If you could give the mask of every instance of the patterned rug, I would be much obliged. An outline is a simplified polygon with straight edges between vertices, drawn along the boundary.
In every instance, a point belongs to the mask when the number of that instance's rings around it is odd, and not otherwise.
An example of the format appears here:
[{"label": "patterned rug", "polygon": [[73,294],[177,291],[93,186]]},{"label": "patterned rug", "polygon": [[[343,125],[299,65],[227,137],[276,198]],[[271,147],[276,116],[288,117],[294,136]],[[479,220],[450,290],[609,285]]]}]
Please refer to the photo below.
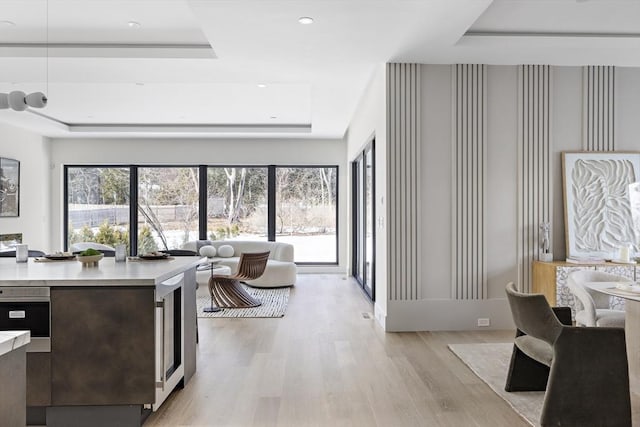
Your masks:
[{"label": "patterned rug", "polygon": [[533,426],[538,427],[545,392],[506,392],[504,388],[513,347],[513,343],[481,343],[479,344],[450,344],[448,348],[497,394],[502,398],[523,418]]},{"label": "patterned rug", "polygon": [[262,302],[262,305],[252,308],[239,308],[241,309],[226,308],[221,311],[209,313],[202,310],[211,305],[211,300],[209,296],[199,296],[197,299],[197,309],[198,317],[203,318],[261,318],[282,317],[285,315],[290,293],[290,287],[278,288],[254,288],[244,285],[242,285],[250,295]]}]

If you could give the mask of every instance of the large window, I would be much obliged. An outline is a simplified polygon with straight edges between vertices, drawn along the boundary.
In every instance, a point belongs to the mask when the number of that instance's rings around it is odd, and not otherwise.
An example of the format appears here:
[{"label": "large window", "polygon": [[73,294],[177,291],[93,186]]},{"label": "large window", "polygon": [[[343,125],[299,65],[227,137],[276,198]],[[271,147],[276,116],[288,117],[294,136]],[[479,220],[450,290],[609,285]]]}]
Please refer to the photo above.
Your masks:
[{"label": "large window", "polygon": [[209,167],[207,171],[207,238],[214,240],[237,239],[244,240],[267,240],[268,236],[267,168],[237,167]]},{"label": "large window", "polygon": [[65,231],[67,235],[66,250],[74,243],[92,241],[112,246],[125,242],[133,255],[150,251],[180,249],[185,242],[201,239],[224,240],[228,239],[281,241],[294,244],[295,262],[309,264],[336,264],[338,259],[337,220],[338,166],[188,166],[74,166],[65,166]]},{"label": "large window", "polygon": [[139,167],[138,175],[138,253],[143,253],[159,250],[178,249],[188,241],[197,240],[199,236],[198,224],[199,214],[199,187],[198,168],[192,167]]},{"label": "large window", "polygon": [[72,167],[67,170],[66,200],[67,218],[67,241],[69,246],[78,242],[95,242],[111,246],[121,243],[129,244],[130,201],[130,173],[129,168],[114,167]]},{"label": "large window", "polygon": [[337,229],[336,225],[337,217],[337,167],[276,167],[276,240],[294,244],[295,261],[305,263],[315,262],[326,263],[336,263]]}]

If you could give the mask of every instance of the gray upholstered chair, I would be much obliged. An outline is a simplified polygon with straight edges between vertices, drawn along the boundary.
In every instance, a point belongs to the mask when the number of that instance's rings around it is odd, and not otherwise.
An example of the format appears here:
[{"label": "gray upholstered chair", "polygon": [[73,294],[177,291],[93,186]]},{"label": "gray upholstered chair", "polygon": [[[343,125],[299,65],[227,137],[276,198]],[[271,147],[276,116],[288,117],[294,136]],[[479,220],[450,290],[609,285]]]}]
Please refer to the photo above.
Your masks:
[{"label": "gray upholstered chair", "polygon": [[621,310],[616,310],[610,309],[610,296],[603,293],[595,291],[584,286],[584,283],[591,282],[625,282],[634,283],[631,279],[622,276],[595,270],[581,270],[570,273],[567,280],[567,286],[572,293],[577,299],[575,320],[577,325],[593,327],[597,326],[618,327],[624,328],[625,324],[625,312]]},{"label": "gray upholstered chair", "polygon": [[631,410],[627,356],[624,330],[620,328],[593,327],[575,327],[566,325],[571,321],[569,307],[551,308],[543,294],[527,294],[519,292],[513,283],[506,285],[506,293],[517,330],[512,357],[505,387],[505,391],[534,391],[546,389],[540,422],[542,426],[631,426]]}]

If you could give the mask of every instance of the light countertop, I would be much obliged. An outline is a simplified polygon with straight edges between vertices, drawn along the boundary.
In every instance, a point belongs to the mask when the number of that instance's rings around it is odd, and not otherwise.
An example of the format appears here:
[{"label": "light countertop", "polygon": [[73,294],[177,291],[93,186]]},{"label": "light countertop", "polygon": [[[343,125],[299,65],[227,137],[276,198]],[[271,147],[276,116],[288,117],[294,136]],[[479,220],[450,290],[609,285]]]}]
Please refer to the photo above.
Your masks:
[{"label": "light countertop", "polygon": [[0,356],[4,355],[16,349],[26,345],[30,342],[30,331],[0,331]]},{"label": "light countertop", "polygon": [[36,262],[34,258],[29,258],[28,263],[16,263],[15,258],[0,258],[0,286],[154,286],[174,276],[197,266],[203,261],[201,257],[176,257],[171,259],[161,260],[116,262],[114,258],[110,257],[103,258],[97,266],[86,267],[76,260],[66,261],[44,262]]}]

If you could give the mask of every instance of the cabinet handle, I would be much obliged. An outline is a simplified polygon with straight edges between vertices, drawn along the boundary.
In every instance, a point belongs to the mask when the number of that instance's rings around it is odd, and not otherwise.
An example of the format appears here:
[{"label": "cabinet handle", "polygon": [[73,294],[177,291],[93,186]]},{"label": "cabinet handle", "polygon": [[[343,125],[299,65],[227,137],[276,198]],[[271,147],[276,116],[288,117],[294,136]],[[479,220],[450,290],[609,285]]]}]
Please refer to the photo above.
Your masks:
[{"label": "cabinet handle", "polygon": [[159,381],[156,381],[156,388],[159,388],[164,391],[165,383],[165,371],[164,366],[165,354],[165,301],[164,300],[160,301],[156,301],[156,307],[161,309],[160,323],[161,321],[160,348],[161,354],[159,359],[160,369],[160,376]]}]

